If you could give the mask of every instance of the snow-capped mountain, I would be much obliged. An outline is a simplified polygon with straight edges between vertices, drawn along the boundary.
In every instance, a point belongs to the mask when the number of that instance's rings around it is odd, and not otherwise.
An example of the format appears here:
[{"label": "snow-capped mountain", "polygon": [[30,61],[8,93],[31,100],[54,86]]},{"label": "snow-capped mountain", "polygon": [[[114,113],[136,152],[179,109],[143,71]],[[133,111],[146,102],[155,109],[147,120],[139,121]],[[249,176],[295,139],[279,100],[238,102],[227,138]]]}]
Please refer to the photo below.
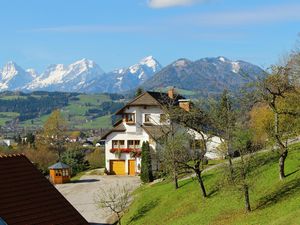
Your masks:
[{"label": "snow-capped mountain", "polygon": [[24,89],[25,85],[31,82],[34,78],[33,74],[24,70],[22,68],[12,61],[10,61],[1,69],[0,70],[0,91],[9,90],[20,90]]},{"label": "snow-capped mountain", "polygon": [[94,62],[86,59],[83,59],[78,61],[67,66],[62,64],[52,65],[47,68],[45,72],[38,76],[30,83],[26,87],[27,90],[36,90],[59,91],[63,90],[68,91],[79,92],[87,86],[91,82],[98,79],[104,74],[103,70]]},{"label": "snow-capped mountain", "polygon": [[240,87],[259,76],[265,75],[265,72],[259,67],[250,63],[238,60],[230,60],[223,56],[211,58],[205,58],[194,61],[182,58],[175,61],[169,65],[163,68],[157,60],[151,56],[143,58],[140,62],[126,68],[116,69],[111,72],[105,73],[93,60],[83,59],[75,62],[69,65],[58,64],[49,66],[45,71],[40,74],[33,69],[24,70],[19,66],[12,62],[7,63],[0,71],[0,91],[10,90],[11,91],[34,91],[38,90],[51,91],[77,92],[94,93],[101,93],[105,92],[112,93],[117,93],[135,90],[139,87],[149,90],[171,86],[188,90],[192,90],[206,95],[210,93],[219,93],[226,89],[232,91],[236,91]]},{"label": "snow-capped mountain", "polygon": [[258,66],[239,60],[231,60],[221,56],[219,57],[205,58],[194,61],[186,59],[179,59],[164,68],[159,72],[142,84],[142,88],[149,89],[161,88],[171,86],[188,90],[193,90],[202,93],[206,95],[212,93],[221,93],[225,88],[233,92],[237,91],[245,84],[265,75],[265,72]]},{"label": "snow-capped mountain", "polygon": [[33,69],[24,70],[19,66],[12,62],[6,64],[3,69],[0,69],[0,91],[10,90],[11,91],[19,90],[26,91],[37,91],[35,90],[52,91],[79,92],[117,92],[130,90],[135,88],[148,79],[162,68],[158,61],[153,56],[148,56],[140,61],[140,62],[127,68],[119,69],[106,73],[92,60],[84,59],[75,62],[69,65],[60,64],[50,65],[45,71],[40,74]]},{"label": "snow-capped mountain", "polygon": [[135,89],[140,85],[162,69],[162,67],[158,61],[152,56],[149,56],[144,58],[138,63],[131,66],[127,68],[117,69],[111,72],[106,74],[106,76],[101,78],[101,80],[96,81],[88,86],[85,92],[99,92],[99,90],[103,92],[120,92]]}]

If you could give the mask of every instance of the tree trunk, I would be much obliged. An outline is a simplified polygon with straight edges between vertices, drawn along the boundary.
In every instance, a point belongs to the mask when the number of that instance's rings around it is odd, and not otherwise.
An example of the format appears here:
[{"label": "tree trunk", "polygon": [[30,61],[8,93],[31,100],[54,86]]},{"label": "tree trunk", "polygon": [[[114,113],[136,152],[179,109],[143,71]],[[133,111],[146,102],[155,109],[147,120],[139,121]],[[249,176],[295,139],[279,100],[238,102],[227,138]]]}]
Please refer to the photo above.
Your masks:
[{"label": "tree trunk", "polygon": [[288,150],[287,149],[282,152],[284,153],[281,153],[279,160],[279,176],[280,180],[283,180],[285,177],[285,159],[286,159],[288,154]]},{"label": "tree trunk", "polygon": [[231,156],[228,154],[228,160],[229,164],[228,162],[229,169],[230,175],[229,173],[230,177],[230,181],[233,182],[234,180],[233,173],[234,175],[233,165]]},{"label": "tree trunk", "polygon": [[247,212],[250,212],[251,210],[250,202],[249,193],[249,188],[247,184],[244,184],[243,186],[244,192],[245,204],[245,208]]},{"label": "tree trunk", "polygon": [[117,213],[118,221],[118,225],[121,225],[121,215],[120,217],[119,213]]},{"label": "tree trunk", "polygon": [[199,184],[202,192],[203,197],[207,197],[206,190],[202,179],[201,172],[199,169],[195,169],[195,173],[196,173]]},{"label": "tree trunk", "polygon": [[175,189],[178,189],[179,188],[178,181],[178,177],[176,169],[174,171],[174,176],[173,177],[174,181],[174,185]]},{"label": "tree trunk", "polygon": [[245,207],[246,211],[249,212],[251,211],[250,201],[249,192],[249,187],[247,183],[247,173],[245,167],[246,169],[246,165],[245,164],[243,152],[240,149],[239,153],[240,151],[241,159],[241,177],[243,180],[243,189],[244,193]]},{"label": "tree trunk", "polygon": [[285,160],[287,157],[288,153],[287,144],[285,146],[284,144],[281,140],[279,134],[279,116],[277,111],[275,111],[274,116],[274,126],[275,138],[277,143],[280,150],[279,165],[279,176],[280,180],[283,180],[285,177]]}]

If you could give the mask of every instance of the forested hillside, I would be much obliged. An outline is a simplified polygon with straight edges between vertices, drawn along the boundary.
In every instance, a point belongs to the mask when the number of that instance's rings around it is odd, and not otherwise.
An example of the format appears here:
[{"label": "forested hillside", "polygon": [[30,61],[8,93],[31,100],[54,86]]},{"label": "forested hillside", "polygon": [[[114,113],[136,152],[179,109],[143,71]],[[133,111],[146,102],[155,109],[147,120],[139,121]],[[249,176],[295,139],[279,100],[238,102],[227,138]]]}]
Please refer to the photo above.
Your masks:
[{"label": "forested hillside", "polygon": [[79,129],[108,128],[107,127],[111,126],[112,120],[112,114],[118,109],[123,106],[124,97],[122,95],[114,94],[99,94],[89,95],[77,93],[47,92],[38,91],[38,92],[27,93],[17,92],[6,92],[0,93],[0,126],[8,128],[12,130],[19,127],[36,129],[42,126],[43,123],[54,109],[61,109],[62,113],[68,122],[70,129],[74,128]]}]

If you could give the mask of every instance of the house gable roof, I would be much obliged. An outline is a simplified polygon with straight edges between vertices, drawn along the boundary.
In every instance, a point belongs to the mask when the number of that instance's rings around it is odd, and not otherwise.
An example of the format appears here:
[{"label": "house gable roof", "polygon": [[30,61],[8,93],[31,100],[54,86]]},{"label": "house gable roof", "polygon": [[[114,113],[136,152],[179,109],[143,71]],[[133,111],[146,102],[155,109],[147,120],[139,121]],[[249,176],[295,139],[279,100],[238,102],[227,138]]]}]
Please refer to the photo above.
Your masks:
[{"label": "house gable roof", "polygon": [[0,214],[2,219],[9,225],[27,225],[31,224],[38,225],[87,225],[89,224],[76,210],[60,193],[35,167],[24,155],[9,155],[7,156],[0,156],[0,202]]},{"label": "house gable roof", "polygon": [[101,139],[106,139],[106,137],[110,134],[114,132],[125,132],[126,130],[126,129],[123,123],[122,124],[122,120],[119,120],[118,122],[114,124],[114,127],[102,136]]},{"label": "house gable roof", "polygon": [[117,115],[122,113],[124,109],[130,106],[161,106],[169,104],[176,105],[178,105],[179,100],[181,99],[185,99],[183,96],[179,95],[176,94],[174,99],[171,99],[166,93],[158,92],[147,91],[136,97],[136,98],[129,102],[122,108],[118,111],[116,113]]},{"label": "house gable roof", "polygon": [[144,125],[140,126],[145,130],[145,132],[155,140],[157,141],[161,138],[168,134],[170,131],[170,126],[166,125]]}]

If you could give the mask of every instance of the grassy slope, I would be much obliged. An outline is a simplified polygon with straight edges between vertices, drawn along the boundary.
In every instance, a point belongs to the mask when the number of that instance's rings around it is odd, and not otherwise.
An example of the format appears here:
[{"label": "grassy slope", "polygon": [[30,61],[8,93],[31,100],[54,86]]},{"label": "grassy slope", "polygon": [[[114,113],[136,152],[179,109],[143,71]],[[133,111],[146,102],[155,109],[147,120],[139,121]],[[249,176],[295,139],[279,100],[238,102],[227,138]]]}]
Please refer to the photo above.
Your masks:
[{"label": "grassy slope", "polygon": [[[233,224],[247,225],[256,224],[288,225],[300,224],[300,171],[298,171],[300,166],[300,145],[296,145],[291,151],[287,159],[286,169],[286,173],[290,174],[285,181],[279,181],[278,177],[277,162],[277,157],[270,157],[268,161],[266,154],[258,156],[259,166],[257,172],[251,176],[251,188],[250,196],[253,212],[245,214],[242,195],[239,191],[224,187],[220,182],[223,174],[221,169],[213,170],[203,174],[209,197],[205,200],[201,197],[199,187],[197,182],[191,179],[179,182],[181,187],[177,190],[174,190],[172,183],[160,183],[150,186],[144,186],[137,190],[135,199],[129,210],[125,215],[123,219],[123,223],[128,224],[198,224],[222,225]],[[274,156],[274,153],[267,153]]]},{"label": "grassy slope", "polygon": [[[83,94],[78,95],[79,100],[72,100],[68,106],[62,108],[62,113],[64,117],[69,119],[68,123],[72,125],[77,129],[93,129],[106,128],[111,127],[111,117],[110,115],[98,117],[90,121],[84,114],[90,109],[98,109],[100,104],[106,101],[111,101],[109,96],[101,94],[95,94],[91,95]],[[40,118],[33,119],[33,125],[32,120],[28,120],[21,123],[24,127],[37,126],[42,127],[44,123],[51,114],[41,116]]]}]

